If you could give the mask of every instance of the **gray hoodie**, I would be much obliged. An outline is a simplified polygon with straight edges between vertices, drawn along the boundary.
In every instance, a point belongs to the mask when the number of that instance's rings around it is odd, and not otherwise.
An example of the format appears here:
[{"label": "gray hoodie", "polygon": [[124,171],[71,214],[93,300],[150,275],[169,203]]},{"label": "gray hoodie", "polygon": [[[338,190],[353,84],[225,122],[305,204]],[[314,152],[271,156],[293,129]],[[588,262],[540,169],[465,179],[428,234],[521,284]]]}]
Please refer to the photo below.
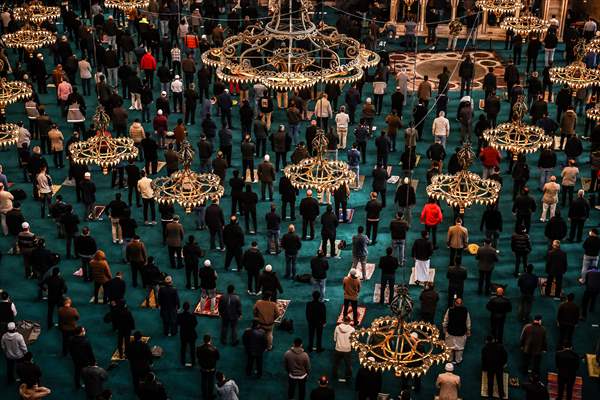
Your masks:
[{"label": "gray hoodie", "polygon": [[215,385],[216,390],[220,399],[221,400],[239,400],[239,389],[237,385],[232,379],[226,381],[223,385],[219,386],[220,385]]},{"label": "gray hoodie", "polygon": [[301,346],[299,347],[293,347],[288,350],[284,355],[284,365],[287,372],[290,377],[298,379],[301,379],[307,376],[310,372],[311,367],[310,360],[308,355]]},{"label": "gray hoodie", "polygon": [[24,356],[27,351],[27,347],[24,340],[23,336],[19,333],[15,331],[9,331],[2,336],[1,342],[1,346],[7,358],[13,360],[18,360],[24,357]]},{"label": "gray hoodie", "polygon": [[349,352],[353,349],[351,347],[350,336],[355,330],[351,325],[344,323],[340,323],[334,331],[335,350],[339,352]]}]

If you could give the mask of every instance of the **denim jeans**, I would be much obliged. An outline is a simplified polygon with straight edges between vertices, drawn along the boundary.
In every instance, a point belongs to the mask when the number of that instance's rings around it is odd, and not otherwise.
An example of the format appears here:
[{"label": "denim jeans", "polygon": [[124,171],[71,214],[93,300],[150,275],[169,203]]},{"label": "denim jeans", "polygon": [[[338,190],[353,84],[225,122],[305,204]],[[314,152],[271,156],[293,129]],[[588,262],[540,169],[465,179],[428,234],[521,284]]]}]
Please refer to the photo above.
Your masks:
[{"label": "denim jeans", "polygon": [[194,208],[194,212],[196,219],[195,218],[196,229],[200,229],[204,227],[205,225],[205,215],[206,207],[203,205]]},{"label": "denim jeans", "polygon": [[401,265],[404,265],[405,261],[405,240],[392,240],[392,249],[397,252],[397,256],[398,260]]},{"label": "denim jeans", "polygon": [[543,186],[548,182],[551,175],[552,175],[553,169],[554,168],[539,168],[540,173],[539,182],[539,189],[543,191]]},{"label": "denim jeans", "polygon": [[599,258],[597,255],[596,257],[584,255],[583,256],[581,275],[581,279],[584,283],[585,282],[587,271],[590,269],[595,268],[598,266],[598,262]]},{"label": "denim jeans", "polygon": [[297,255],[287,255],[286,253],[285,258],[286,266],[286,270],[285,277],[292,277],[296,275],[296,267]]},{"label": "denim jeans", "polygon": [[326,289],[326,278],[324,279],[316,279],[312,278],[313,291],[318,291],[320,294],[320,301],[324,301],[325,297]]},{"label": "denim jeans", "polygon": [[275,246],[274,245],[276,253],[280,252],[279,251],[280,231],[278,230],[269,230],[267,231],[268,245],[268,249],[270,253],[271,247],[271,243],[274,242]]},{"label": "denim jeans", "polygon": [[440,143],[443,147],[445,150],[446,146],[447,136],[445,135],[435,135],[435,140],[439,141]]},{"label": "denim jeans", "polygon": [[299,124],[290,124],[289,127],[289,135],[292,141],[292,145],[295,145],[299,143]]}]

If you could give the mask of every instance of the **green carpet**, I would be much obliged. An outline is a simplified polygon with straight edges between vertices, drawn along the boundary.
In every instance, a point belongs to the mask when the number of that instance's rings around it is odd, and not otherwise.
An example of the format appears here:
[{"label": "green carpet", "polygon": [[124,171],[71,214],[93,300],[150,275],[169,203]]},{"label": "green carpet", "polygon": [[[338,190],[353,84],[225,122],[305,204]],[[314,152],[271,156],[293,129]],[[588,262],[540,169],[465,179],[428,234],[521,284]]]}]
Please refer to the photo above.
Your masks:
[{"label": "green carpet", "polygon": [[[34,281],[23,281],[21,258],[5,255],[13,239],[7,237],[0,245],[4,255],[0,269],[0,286],[10,292],[19,312],[18,318],[43,321],[44,329],[39,341],[30,347],[43,371],[42,383],[53,390],[52,398],[83,398],[84,394],[73,390],[71,360],[60,356],[60,335],[57,329],[48,332],[45,328],[46,304],[36,301],[36,285]],[[310,299],[311,286],[285,280],[283,298],[292,300],[286,316],[294,320],[296,331],[292,334],[276,331],[274,337],[274,350],[265,356],[265,373],[261,381],[244,377],[245,358],[241,347],[219,346],[221,357],[218,368],[237,381],[243,399],[283,399],[286,391],[286,375],[282,367],[282,357],[296,336],[308,339],[304,314],[305,302]],[[155,363],[154,369],[173,399],[199,398],[199,371],[182,368],[179,363],[179,339],[163,337],[158,311],[139,308],[145,292],[128,286],[126,298],[133,311],[137,328],[151,338],[151,344],[163,347],[166,355]],[[476,295],[477,269],[475,259],[465,255],[464,264],[470,273],[465,288],[465,303],[471,314],[473,334],[467,343],[464,363],[455,370],[464,380],[460,395],[465,399],[477,399],[480,389],[480,349],[489,329],[489,316],[484,307],[487,298]],[[514,304],[505,329],[505,342],[510,355],[508,367],[511,375],[524,379],[519,370],[520,356],[518,346],[521,325],[516,318],[518,291],[512,276],[514,259],[509,246],[513,220],[511,216],[511,179],[505,176],[501,204],[505,220],[505,229],[500,240],[500,259],[493,276],[494,282],[508,285],[507,294]],[[93,288],[71,274],[77,267],[76,261],[64,260],[59,264],[69,286],[68,294],[81,314],[81,324],[86,328],[100,366],[107,367],[116,344],[115,336],[101,319],[107,310],[105,306],[88,304]],[[331,260],[328,281],[327,325],[323,336],[327,352],[311,355],[312,367],[308,389],[313,389],[320,374],[331,374],[333,328],[341,306],[342,293],[341,282],[351,263],[350,250],[344,250],[341,260]],[[149,250],[163,270],[172,273],[182,301],[197,302],[200,293],[184,289],[184,272],[169,270],[166,249],[159,246],[160,226],[148,227],[142,225],[138,230]],[[241,293],[244,315],[239,327],[241,332],[251,321],[254,299],[245,294],[246,273],[223,272],[223,254],[215,251],[207,254],[219,271],[218,289],[223,290],[232,282]],[[22,208],[35,233],[46,237],[49,248],[64,256],[64,242],[57,239],[53,220],[39,220],[39,205],[28,198]],[[542,371],[554,370],[553,352],[558,333],[554,323],[558,302],[536,296],[533,312],[543,314],[551,350],[543,359]],[[113,272],[121,271],[130,279],[129,267],[121,262],[120,246],[111,244],[109,221],[89,223],[100,248],[106,252]],[[372,182],[368,176],[363,191],[352,193],[349,206],[356,209],[353,223],[338,227],[338,238],[349,241],[359,225],[365,222],[364,207]],[[575,333],[575,350],[581,354],[593,351],[598,334],[597,313],[578,327]],[[124,362],[111,372],[107,386],[113,390],[115,399],[133,399],[128,364]],[[445,279],[448,251],[441,247],[432,259],[432,266],[437,269],[436,284],[441,296],[435,321],[440,323],[445,308],[447,284]],[[581,260],[581,244],[565,244],[570,264],[565,280],[565,290],[575,292],[579,301],[583,290],[576,283]],[[369,249],[371,262],[376,262],[390,243],[388,225],[393,213],[393,189],[390,185],[388,192],[389,204],[383,216],[377,244]],[[537,273],[543,275],[545,242],[542,225],[534,216],[531,234],[535,250],[530,257]],[[379,271],[363,287],[359,302],[368,306],[365,324],[388,312],[385,307],[372,304],[373,284],[379,280]],[[24,184],[18,168],[15,149],[0,153],[6,176],[30,194],[30,184]],[[107,204],[116,191],[110,188],[110,179],[95,168],[92,176],[98,187],[98,204]],[[473,207],[466,212],[465,225],[469,228],[472,242],[482,242],[483,234],[478,230],[482,207]],[[459,143],[458,123],[453,120],[458,102],[458,93],[452,91],[448,109],[452,126],[448,149],[453,149]],[[315,254],[320,241],[303,242],[298,273],[309,273],[309,259]],[[72,129],[61,120],[52,89],[42,100],[55,121],[59,121],[64,134],[69,137]],[[423,388],[416,398],[431,399],[435,393],[434,382],[441,367],[434,367],[423,380]],[[257,238],[263,250],[266,246],[264,215],[269,203],[261,202],[258,211],[259,235],[246,237],[247,244]],[[414,174],[421,181],[418,190],[418,210],[424,203],[427,162],[422,160]],[[198,333],[218,335],[219,323],[217,319],[199,318]],[[583,362],[579,373],[584,376],[584,398],[591,398],[597,391],[596,383],[589,380]],[[194,233],[207,249],[208,232],[194,232],[193,220],[187,216],[182,219],[187,234]],[[22,103],[7,109],[8,121],[26,120]],[[532,175],[529,185],[537,198],[537,155],[529,156]],[[354,385],[334,383],[337,398],[352,398]],[[387,372],[383,392],[399,393],[398,381]],[[266,259],[282,277],[284,271],[284,258],[267,255]],[[418,153],[424,155],[430,140],[431,114],[426,122],[425,141],[418,144]],[[441,245],[453,212],[444,205],[445,220],[438,239]],[[74,188],[63,187],[60,192],[68,202],[75,204]],[[4,399],[16,398],[15,390],[1,381]],[[361,170],[369,171],[375,159],[374,144],[369,143],[368,165]],[[63,182],[67,168],[51,171],[54,182]],[[409,247],[419,234],[420,226],[416,221],[409,235]],[[399,151],[390,156],[395,175],[399,173]],[[193,143],[199,139],[200,124],[188,129]],[[285,115],[279,110],[274,114],[274,125],[285,122]],[[242,167],[237,146],[234,152],[233,169]],[[594,211],[585,228],[598,224],[598,214]],[[510,388],[510,398],[524,398],[522,391]],[[221,204],[227,215],[230,208],[230,198],[226,195]],[[142,220],[141,209],[134,208],[133,213],[139,224]],[[235,137],[239,138],[239,123],[234,110]],[[405,107],[404,122],[410,121],[410,107]],[[589,163],[581,167],[583,176],[589,176]],[[89,111],[94,109],[94,99],[87,97]],[[420,290],[413,287],[410,292],[416,300]],[[503,102],[503,116],[507,116],[508,104]],[[370,85],[365,85],[364,100],[370,92]],[[583,119],[579,118],[578,133],[583,130]],[[384,109],[389,111],[389,96],[386,96]],[[382,116],[375,121],[378,126],[384,127]],[[83,205],[76,205],[79,215],[83,215]],[[130,112],[130,121],[139,116],[137,112]],[[171,126],[180,115],[170,116]],[[483,95],[478,92],[474,94],[476,101]],[[502,49],[498,49],[501,56],[508,56]],[[564,163],[564,155],[560,154],[558,159]],[[51,157],[45,157],[52,166]],[[473,167],[479,173],[480,165]],[[354,359],[355,373],[358,366]]]}]

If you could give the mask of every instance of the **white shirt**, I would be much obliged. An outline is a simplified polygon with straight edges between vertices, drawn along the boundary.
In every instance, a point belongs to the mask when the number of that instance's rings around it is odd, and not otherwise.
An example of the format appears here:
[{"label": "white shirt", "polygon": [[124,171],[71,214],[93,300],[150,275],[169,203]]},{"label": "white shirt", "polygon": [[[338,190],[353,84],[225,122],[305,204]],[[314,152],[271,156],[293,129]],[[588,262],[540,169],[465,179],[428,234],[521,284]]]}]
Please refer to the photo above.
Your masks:
[{"label": "white shirt", "polygon": [[173,80],[175,81],[171,82],[171,91],[175,93],[182,93],[183,89],[183,82],[182,84],[181,80]]},{"label": "white shirt", "polygon": [[379,95],[384,95],[387,87],[387,83],[382,81],[378,81],[373,83],[373,93]]},{"label": "white shirt", "polygon": [[24,142],[25,143],[30,144],[31,137],[31,133],[25,128],[24,127],[20,127],[18,133],[18,137],[17,146],[20,148]]},{"label": "white shirt", "polygon": [[448,136],[449,134],[450,129],[449,120],[444,117],[440,116],[436,118],[435,118],[432,125],[432,129],[433,135],[438,136]]},{"label": "white shirt", "polygon": [[589,31],[594,32],[597,30],[597,26],[596,22],[592,21],[587,21],[584,25],[583,30],[585,31]]},{"label": "white shirt", "polygon": [[343,112],[339,112],[336,116],[335,118],[336,126],[339,127],[343,128],[347,128],[349,124],[349,116],[347,113]]},{"label": "white shirt", "polygon": [[171,50],[171,56],[173,61],[181,61],[181,50],[178,48],[174,48],[172,49]]},{"label": "white shirt", "polygon": [[138,191],[139,191],[143,199],[149,199],[153,197],[153,190],[151,185],[152,181],[153,180],[147,177],[142,177],[138,182],[137,187]]}]

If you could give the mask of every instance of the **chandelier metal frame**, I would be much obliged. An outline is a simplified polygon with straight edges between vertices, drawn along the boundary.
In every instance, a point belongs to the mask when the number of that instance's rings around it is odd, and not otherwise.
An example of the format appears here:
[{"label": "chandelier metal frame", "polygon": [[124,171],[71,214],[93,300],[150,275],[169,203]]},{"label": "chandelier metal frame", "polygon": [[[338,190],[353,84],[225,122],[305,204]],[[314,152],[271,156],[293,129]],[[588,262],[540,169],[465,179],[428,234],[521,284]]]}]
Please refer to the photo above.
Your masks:
[{"label": "chandelier metal frame", "polygon": [[527,36],[533,33],[541,34],[547,31],[550,26],[550,22],[528,13],[517,16],[506,16],[500,24],[500,27],[505,30],[510,30],[516,33],[525,36]]},{"label": "chandelier metal frame", "polygon": [[355,172],[350,170],[348,164],[342,161],[336,160],[330,160],[324,157],[328,145],[328,141],[323,130],[319,128],[315,137],[312,142],[313,147],[316,151],[316,156],[303,159],[298,164],[290,164],[285,167],[283,171],[286,176],[294,187],[300,189],[305,189],[314,188],[318,193],[325,192],[332,193],[341,186],[345,184],[349,185],[356,180],[356,176]]},{"label": "chandelier metal frame", "polygon": [[57,20],[60,16],[60,7],[46,6],[37,1],[34,1],[21,7],[13,8],[15,19],[21,21],[25,21],[25,25],[17,31],[13,33],[7,33],[2,35],[2,40],[5,46],[9,48],[22,48],[30,52],[32,52],[40,48],[53,44],[56,40],[56,35],[52,32],[40,26],[43,22]]},{"label": "chandelier metal frame", "polygon": [[78,164],[83,164],[88,165],[93,164],[97,165],[101,168],[104,175],[108,174],[109,169],[115,166],[125,160],[136,158],[139,151],[137,147],[135,147],[133,139],[124,137],[114,138],[107,129],[110,123],[110,117],[107,115],[102,106],[98,106],[93,119],[95,127],[97,131],[96,135],[86,140],[72,143],[69,147],[69,151],[72,161]]},{"label": "chandelier metal frame", "polygon": [[466,208],[474,204],[486,205],[495,203],[498,198],[501,186],[498,182],[490,179],[485,179],[467,169],[472,165],[475,156],[470,143],[467,141],[457,153],[458,161],[461,166],[462,170],[455,175],[443,174],[435,175],[432,179],[431,184],[427,186],[426,191],[429,197],[436,199],[443,199],[452,207],[458,207],[462,215]]},{"label": "chandelier metal frame", "polygon": [[350,339],[352,347],[357,351],[359,362],[363,367],[383,372],[393,370],[396,377],[418,377],[425,374],[433,364],[447,362],[451,356],[451,351],[441,338],[438,328],[433,324],[421,321],[410,322],[406,321],[412,310],[413,304],[409,296],[407,286],[400,286],[394,296],[390,305],[393,315],[380,317],[374,320],[369,327],[359,329],[352,333]]},{"label": "chandelier metal frame", "polygon": [[183,207],[186,213],[191,213],[194,208],[202,204],[207,200],[217,200],[223,196],[224,192],[224,188],[220,182],[220,177],[212,173],[197,173],[191,170],[191,165],[194,155],[194,151],[188,141],[183,141],[181,149],[178,153],[180,161],[183,162],[183,169],[175,172],[168,176],[155,178],[152,182],[152,187],[154,191],[154,196],[157,202],[161,204],[172,204],[177,203]]},{"label": "chandelier metal frame", "polygon": [[40,1],[32,1],[24,5],[13,9],[14,20],[31,22],[35,24],[40,24],[47,21],[53,21],[59,19],[61,14],[60,7],[50,6],[46,6]]},{"label": "chandelier metal frame", "polygon": [[380,58],[375,52],[365,49],[360,42],[350,37],[339,33],[336,29],[321,22],[317,27],[310,18],[309,13],[313,6],[310,0],[275,0],[272,4],[273,12],[271,21],[263,26],[261,22],[251,26],[241,33],[226,38],[222,47],[212,48],[202,54],[202,62],[216,68],[217,77],[227,82],[244,83],[254,83],[259,82],[272,89],[279,90],[291,90],[311,87],[318,83],[347,84],[359,80],[363,75],[363,69],[378,65]]},{"label": "chandelier metal frame", "polygon": [[105,0],[104,5],[108,8],[119,9],[123,11],[128,11],[134,9],[138,9],[147,8],[149,4],[149,0]]},{"label": "chandelier metal frame", "polygon": [[18,140],[19,130],[19,126],[13,123],[2,123],[0,126],[0,148],[5,148],[16,144]]},{"label": "chandelier metal frame", "polygon": [[23,81],[15,81],[17,80],[8,81],[5,77],[0,80],[0,109],[5,109],[8,105],[28,98],[32,96],[33,92],[27,83]]},{"label": "chandelier metal frame", "polygon": [[517,10],[523,9],[524,5],[521,0],[477,0],[475,4],[482,10],[486,12],[495,14],[497,18],[505,14],[515,14]]},{"label": "chandelier metal frame", "polygon": [[600,53],[600,37],[596,37],[586,43],[585,47],[585,51],[589,53]]},{"label": "chandelier metal frame", "polygon": [[596,105],[586,110],[586,117],[591,120],[596,121],[600,121],[600,103],[596,103]]},{"label": "chandelier metal frame", "polygon": [[527,113],[528,109],[524,96],[520,95],[513,107],[513,121],[500,124],[494,128],[483,130],[483,138],[493,147],[501,151],[509,151],[513,154],[513,158],[516,160],[519,154],[533,153],[543,148],[552,146],[554,142],[553,138],[547,135],[541,127],[524,124],[524,118]]},{"label": "chandelier metal frame", "polygon": [[600,69],[594,69],[588,68],[583,59],[586,53],[586,43],[584,39],[580,39],[574,49],[576,58],[575,61],[564,67],[552,67],[549,71],[550,77],[553,83],[564,85],[566,84],[573,89],[576,90],[593,86],[600,86]]}]

